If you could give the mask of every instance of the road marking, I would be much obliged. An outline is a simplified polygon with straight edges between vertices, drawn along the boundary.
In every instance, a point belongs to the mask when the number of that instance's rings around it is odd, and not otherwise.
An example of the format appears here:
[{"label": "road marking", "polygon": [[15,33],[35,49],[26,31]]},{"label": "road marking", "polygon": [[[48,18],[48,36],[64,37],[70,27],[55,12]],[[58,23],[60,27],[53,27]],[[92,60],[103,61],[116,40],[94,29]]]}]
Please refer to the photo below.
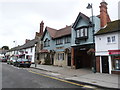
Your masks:
[{"label": "road marking", "polygon": [[61,79],[55,77],[44,75],[46,74],[37,73],[30,70],[29,71],[29,72],[39,75],[53,79],[64,82],[69,83],[74,85],[81,86],[87,88],[95,88],[95,87],[84,85],[72,82]]}]

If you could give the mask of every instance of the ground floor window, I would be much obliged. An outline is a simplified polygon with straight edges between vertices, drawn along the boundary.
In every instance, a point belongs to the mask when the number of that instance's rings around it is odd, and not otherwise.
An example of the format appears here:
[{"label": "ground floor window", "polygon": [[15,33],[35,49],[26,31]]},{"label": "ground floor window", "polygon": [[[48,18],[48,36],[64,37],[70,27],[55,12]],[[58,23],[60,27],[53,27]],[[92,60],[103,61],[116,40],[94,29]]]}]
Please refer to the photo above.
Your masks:
[{"label": "ground floor window", "polygon": [[112,58],[112,69],[115,70],[120,70],[120,56],[111,56]]},{"label": "ground floor window", "polygon": [[32,60],[32,55],[28,55],[27,54],[26,59]]},{"label": "ground floor window", "polygon": [[64,53],[58,53],[57,56],[57,60],[64,60]]}]

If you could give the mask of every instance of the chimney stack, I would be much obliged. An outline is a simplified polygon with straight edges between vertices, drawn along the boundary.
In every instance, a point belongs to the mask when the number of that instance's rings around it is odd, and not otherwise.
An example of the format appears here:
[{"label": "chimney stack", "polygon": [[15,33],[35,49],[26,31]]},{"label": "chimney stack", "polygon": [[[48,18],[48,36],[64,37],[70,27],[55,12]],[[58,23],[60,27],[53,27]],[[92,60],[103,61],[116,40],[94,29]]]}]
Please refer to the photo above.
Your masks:
[{"label": "chimney stack", "polygon": [[25,42],[26,43],[30,41],[30,39],[26,39]]},{"label": "chimney stack", "polygon": [[45,22],[41,21],[40,26],[40,30],[39,34],[42,35],[43,33],[44,23]]},{"label": "chimney stack", "polygon": [[108,4],[103,0],[102,1],[100,4],[100,16],[101,28],[105,26],[106,24],[107,26],[107,23],[111,21],[107,11],[107,6]]}]

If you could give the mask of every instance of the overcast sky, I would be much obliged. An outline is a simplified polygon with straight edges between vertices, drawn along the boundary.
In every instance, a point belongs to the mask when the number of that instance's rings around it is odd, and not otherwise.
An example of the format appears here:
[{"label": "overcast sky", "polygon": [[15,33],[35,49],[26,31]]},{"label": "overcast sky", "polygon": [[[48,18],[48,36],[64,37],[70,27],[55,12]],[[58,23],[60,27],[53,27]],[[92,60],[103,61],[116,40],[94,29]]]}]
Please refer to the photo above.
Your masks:
[{"label": "overcast sky", "polygon": [[[35,32],[39,32],[39,24],[43,19],[44,25],[44,27],[48,26],[53,28],[58,29],[65,27],[66,25],[70,25],[74,22],[77,17],[78,13],[81,12],[85,14],[90,17],[91,15],[91,11],[87,9],[86,8],[86,7],[88,3],[92,3],[94,12],[93,10],[94,15],[99,15],[100,11],[99,7],[102,0],[9,0],[9,3],[8,0],[0,0],[0,47],[4,46],[5,45],[9,46],[11,48],[15,46],[16,45],[20,45],[24,44],[26,38],[27,39],[33,39],[35,36]],[[112,21],[118,19],[118,3],[120,0],[105,0],[108,4],[108,12]],[[16,41],[16,43],[12,42],[15,41]]]}]

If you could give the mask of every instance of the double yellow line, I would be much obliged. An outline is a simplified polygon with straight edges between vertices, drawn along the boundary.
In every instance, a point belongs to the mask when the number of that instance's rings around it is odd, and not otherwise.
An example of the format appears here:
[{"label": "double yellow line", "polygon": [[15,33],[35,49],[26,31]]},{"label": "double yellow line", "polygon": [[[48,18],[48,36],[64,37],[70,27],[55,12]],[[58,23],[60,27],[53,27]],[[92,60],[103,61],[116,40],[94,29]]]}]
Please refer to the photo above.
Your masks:
[{"label": "double yellow line", "polygon": [[50,78],[56,80],[60,81],[71,84],[83,87],[88,88],[95,88],[90,86],[89,86],[76,83],[68,81],[54,77],[49,76],[44,74],[34,72],[30,70],[29,72],[39,75]]}]

